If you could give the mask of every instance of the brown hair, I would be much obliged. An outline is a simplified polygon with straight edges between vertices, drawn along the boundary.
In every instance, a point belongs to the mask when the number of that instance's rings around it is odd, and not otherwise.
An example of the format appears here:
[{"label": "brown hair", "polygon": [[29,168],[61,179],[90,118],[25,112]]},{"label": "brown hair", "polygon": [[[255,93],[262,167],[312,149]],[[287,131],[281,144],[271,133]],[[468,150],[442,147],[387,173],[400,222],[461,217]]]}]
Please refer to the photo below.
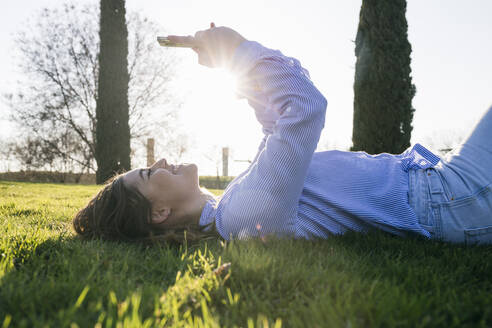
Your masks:
[{"label": "brown hair", "polygon": [[76,214],[72,222],[75,232],[84,239],[99,239],[117,241],[124,241],[157,242],[180,243],[218,236],[214,227],[206,227],[208,232],[197,226],[190,226],[179,229],[164,229],[151,221],[151,203],[136,189],[126,186],[120,175],[113,178],[89,201],[87,205]]}]

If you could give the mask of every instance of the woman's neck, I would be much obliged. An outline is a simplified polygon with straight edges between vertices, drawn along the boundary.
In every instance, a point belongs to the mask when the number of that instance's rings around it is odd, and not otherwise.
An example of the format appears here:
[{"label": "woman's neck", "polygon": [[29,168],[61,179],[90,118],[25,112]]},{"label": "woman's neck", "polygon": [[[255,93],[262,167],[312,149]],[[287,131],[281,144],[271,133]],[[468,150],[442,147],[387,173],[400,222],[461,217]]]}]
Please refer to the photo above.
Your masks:
[{"label": "woman's neck", "polygon": [[208,200],[216,200],[216,197],[205,188],[200,188],[200,192],[189,205],[182,215],[183,218],[181,222],[185,223],[187,225],[198,225],[203,210]]}]

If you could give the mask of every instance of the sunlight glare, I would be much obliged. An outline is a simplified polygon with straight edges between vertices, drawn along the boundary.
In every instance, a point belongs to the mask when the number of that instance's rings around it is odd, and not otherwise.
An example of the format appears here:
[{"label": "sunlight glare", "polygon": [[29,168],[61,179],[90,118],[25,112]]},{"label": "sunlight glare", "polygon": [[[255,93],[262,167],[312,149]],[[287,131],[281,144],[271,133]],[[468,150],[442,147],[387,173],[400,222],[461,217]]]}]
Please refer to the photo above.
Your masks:
[{"label": "sunlight glare", "polygon": [[236,85],[236,77],[232,74],[226,70],[222,69],[216,69],[214,70],[209,70],[205,71],[202,80],[201,84],[207,88],[210,88],[209,92],[212,94],[219,92],[222,96],[227,98],[230,100],[235,99]]},{"label": "sunlight glare", "polygon": [[190,151],[190,160],[197,162],[204,172],[215,174],[216,168],[221,159],[221,147],[230,147],[230,171],[234,176],[244,169],[247,164],[246,160],[251,160],[255,155],[258,144],[261,140],[261,127],[256,120],[254,112],[245,100],[239,100],[236,95],[237,78],[225,69],[212,69],[205,67],[190,65],[184,67],[181,73],[181,77],[177,87],[182,90],[186,90],[185,95],[186,102],[181,112],[182,121],[188,135],[192,136],[193,142]]}]

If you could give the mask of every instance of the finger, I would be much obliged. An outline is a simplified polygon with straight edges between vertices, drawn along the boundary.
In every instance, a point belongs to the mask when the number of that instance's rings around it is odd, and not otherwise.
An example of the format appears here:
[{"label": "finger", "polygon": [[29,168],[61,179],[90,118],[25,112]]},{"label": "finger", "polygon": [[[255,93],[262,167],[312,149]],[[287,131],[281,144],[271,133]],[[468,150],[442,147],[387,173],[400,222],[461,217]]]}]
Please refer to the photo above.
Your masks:
[{"label": "finger", "polygon": [[203,37],[204,31],[197,31],[194,36],[195,39],[198,40],[199,40]]},{"label": "finger", "polygon": [[194,47],[199,49],[204,48],[205,42],[206,31],[198,31],[195,33],[194,40]]},{"label": "finger", "polygon": [[183,36],[169,35],[168,37],[169,41],[173,42],[174,43],[180,43],[190,45],[194,45],[195,43],[195,38],[192,36]]}]

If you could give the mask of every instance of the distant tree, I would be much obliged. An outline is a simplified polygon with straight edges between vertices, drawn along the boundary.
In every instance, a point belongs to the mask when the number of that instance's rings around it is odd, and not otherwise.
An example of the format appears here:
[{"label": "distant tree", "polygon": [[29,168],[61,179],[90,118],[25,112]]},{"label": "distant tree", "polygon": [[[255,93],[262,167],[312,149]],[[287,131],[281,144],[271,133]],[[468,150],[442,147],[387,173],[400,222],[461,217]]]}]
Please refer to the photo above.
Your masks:
[{"label": "distant tree", "polygon": [[465,141],[465,139],[469,132],[465,127],[460,128],[451,128],[439,130],[435,130],[423,138],[423,144],[430,149],[440,155],[444,155],[457,147]]},{"label": "distant tree", "polygon": [[222,163],[222,148],[218,145],[211,145],[213,146],[209,146],[205,153],[204,151],[201,155],[205,158],[211,163],[215,166],[216,172],[216,177],[219,178],[220,174],[220,170]]},{"label": "distant tree", "polygon": [[15,144],[7,138],[0,140],[0,172],[10,172],[11,170],[15,170],[19,169],[19,162],[17,159],[17,155],[15,152],[15,147],[18,143]]},{"label": "distant tree", "polygon": [[33,138],[27,134],[22,140],[9,142],[6,146],[10,155],[12,155],[16,158],[21,168],[27,170],[40,169],[52,171],[74,172],[79,163],[67,154],[74,153],[80,154],[90,162],[90,155],[84,153],[85,148],[74,131],[68,128],[64,132],[56,131],[56,138]]},{"label": "distant tree", "polygon": [[[87,5],[65,4],[58,8],[43,9],[32,23],[27,24],[25,30],[19,32],[16,38],[18,67],[23,74],[14,94],[5,95],[5,100],[10,104],[12,121],[16,123],[18,133],[14,141],[20,145],[26,145],[36,139],[46,146],[30,148],[39,151],[50,145],[54,158],[52,163],[48,163],[43,168],[55,167],[60,168],[73,166],[74,170],[95,172],[96,168],[95,156],[96,140],[96,103],[98,96],[99,10],[97,4]],[[127,13],[129,50],[128,59],[129,81],[128,99],[129,103],[129,118],[132,148],[138,146],[140,141],[149,136],[179,143],[179,137],[174,135],[173,129],[180,104],[170,89],[176,58],[165,48],[158,46],[155,37],[163,28],[136,13]],[[44,154],[38,153],[37,158],[42,161]],[[68,137],[74,142],[64,142]],[[19,160],[23,160],[18,152]]]},{"label": "distant tree", "polygon": [[356,67],[354,89],[353,150],[362,150],[372,154],[384,152],[399,153],[410,146],[413,114],[412,100],[415,94],[415,87],[412,83],[410,63],[411,46],[407,38],[406,0],[363,0],[360,12],[360,19],[355,43]]},{"label": "distant tree", "polygon": [[54,153],[51,152],[50,145],[42,140],[38,139],[32,139],[28,137],[25,141],[21,143],[11,144],[11,148],[16,157],[20,159],[20,163],[22,168],[28,171],[41,168],[52,167],[54,160]]}]

